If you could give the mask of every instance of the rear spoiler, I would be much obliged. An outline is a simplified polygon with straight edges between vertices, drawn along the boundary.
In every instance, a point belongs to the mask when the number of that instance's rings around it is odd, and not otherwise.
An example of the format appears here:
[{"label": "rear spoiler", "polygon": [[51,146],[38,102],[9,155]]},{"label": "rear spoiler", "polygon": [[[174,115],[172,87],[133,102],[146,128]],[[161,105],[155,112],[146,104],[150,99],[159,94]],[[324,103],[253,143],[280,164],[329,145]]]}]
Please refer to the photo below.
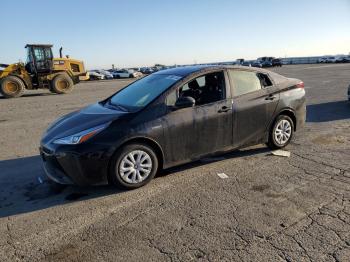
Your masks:
[{"label": "rear spoiler", "polygon": [[0,68],[1,67],[5,68],[9,66],[8,64],[0,64]]}]

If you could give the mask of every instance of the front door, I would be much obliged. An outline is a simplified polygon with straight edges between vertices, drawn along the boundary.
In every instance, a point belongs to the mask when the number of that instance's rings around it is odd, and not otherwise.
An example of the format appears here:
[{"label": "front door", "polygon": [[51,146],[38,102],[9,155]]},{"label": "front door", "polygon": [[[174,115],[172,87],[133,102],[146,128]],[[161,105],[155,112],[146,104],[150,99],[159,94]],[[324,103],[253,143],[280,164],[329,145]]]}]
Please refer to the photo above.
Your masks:
[{"label": "front door", "polygon": [[[191,80],[186,84],[170,93],[167,99],[167,103],[169,108],[169,113],[162,118],[163,123],[165,140],[167,150],[168,160],[174,164],[191,160],[196,159],[201,156],[225,149],[232,146],[232,101],[228,95],[228,89],[225,82],[224,72],[220,71],[203,75]],[[178,109],[174,107],[176,99],[181,96],[190,96],[194,98],[196,102],[194,107]]]}]

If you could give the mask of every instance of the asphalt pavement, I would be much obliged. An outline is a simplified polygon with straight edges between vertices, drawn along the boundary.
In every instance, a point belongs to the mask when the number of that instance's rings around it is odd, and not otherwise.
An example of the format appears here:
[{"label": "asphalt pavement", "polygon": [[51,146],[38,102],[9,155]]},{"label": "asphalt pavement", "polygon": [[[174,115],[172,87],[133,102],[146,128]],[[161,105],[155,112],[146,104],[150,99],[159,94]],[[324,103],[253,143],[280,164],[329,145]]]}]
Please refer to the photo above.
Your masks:
[{"label": "asphalt pavement", "polygon": [[[247,148],[164,171],[145,187],[130,191],[122,191],[109,186],[80,188],[75,186],[53,187],[46,182],[40,183],[38,178],[43,176],[38,148],[41,135],[50,123],[60,116],[109,96],[127,84],[130,80],[93,81],[79,84],[70,95],[56,95],[44,90],[27,92],[23,97],[16,99],[0,99],[0,261],[215,261],[350,261],[350,105],[347,100],[347,88],[350,83],[350,64],[331,65],[294,65],[271,69],[288,77],[298,78],[304,81],[307,98],[307,122],[305,128],[297,133],[293,141],[286,149],[291,153],[290,157],[275,156],[263,145]],[[223,172],[227,177],[217,175]]]}]

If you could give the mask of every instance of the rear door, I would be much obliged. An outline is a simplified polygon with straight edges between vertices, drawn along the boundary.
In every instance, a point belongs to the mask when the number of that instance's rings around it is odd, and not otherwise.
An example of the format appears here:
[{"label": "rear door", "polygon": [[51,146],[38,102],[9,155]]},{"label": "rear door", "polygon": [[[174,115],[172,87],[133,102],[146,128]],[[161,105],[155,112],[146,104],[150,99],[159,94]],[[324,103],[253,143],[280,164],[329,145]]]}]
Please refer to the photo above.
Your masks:
[{"label": "rear door", "polygon": [[[267,129],[276,109],[279,100],[279,96],[278,92],[273,92],[273,90],[268,88],[272,87],[272,82],[268,83],[264,83],[262,75],[256,72],[233,69],[228,69],[231,86],[233,87],[232,91],[233,95],[234,124],[233,133],[234,146],[237,147],[257,143],[261,141],[265,137]],[[262,74],[266,77],[265,81],[270,80],[267,75]]]}]

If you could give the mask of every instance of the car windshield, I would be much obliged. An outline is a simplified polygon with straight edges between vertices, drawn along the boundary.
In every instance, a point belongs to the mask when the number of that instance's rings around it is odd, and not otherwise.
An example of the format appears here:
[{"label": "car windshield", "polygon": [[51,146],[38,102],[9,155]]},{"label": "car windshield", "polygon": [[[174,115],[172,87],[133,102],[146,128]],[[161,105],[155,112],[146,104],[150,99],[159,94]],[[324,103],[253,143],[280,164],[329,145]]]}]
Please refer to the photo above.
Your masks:
[{"label": "car windshield", "polygon": [[172,75],[154,74],[155,75],[150,75],[139,80],[134,82],[111,97],[108,103],[115,106],[125,108],[132,111],[137,110],[146,106],[147,105],[163,92],[182,78],[182,77],[176,75]]}]

